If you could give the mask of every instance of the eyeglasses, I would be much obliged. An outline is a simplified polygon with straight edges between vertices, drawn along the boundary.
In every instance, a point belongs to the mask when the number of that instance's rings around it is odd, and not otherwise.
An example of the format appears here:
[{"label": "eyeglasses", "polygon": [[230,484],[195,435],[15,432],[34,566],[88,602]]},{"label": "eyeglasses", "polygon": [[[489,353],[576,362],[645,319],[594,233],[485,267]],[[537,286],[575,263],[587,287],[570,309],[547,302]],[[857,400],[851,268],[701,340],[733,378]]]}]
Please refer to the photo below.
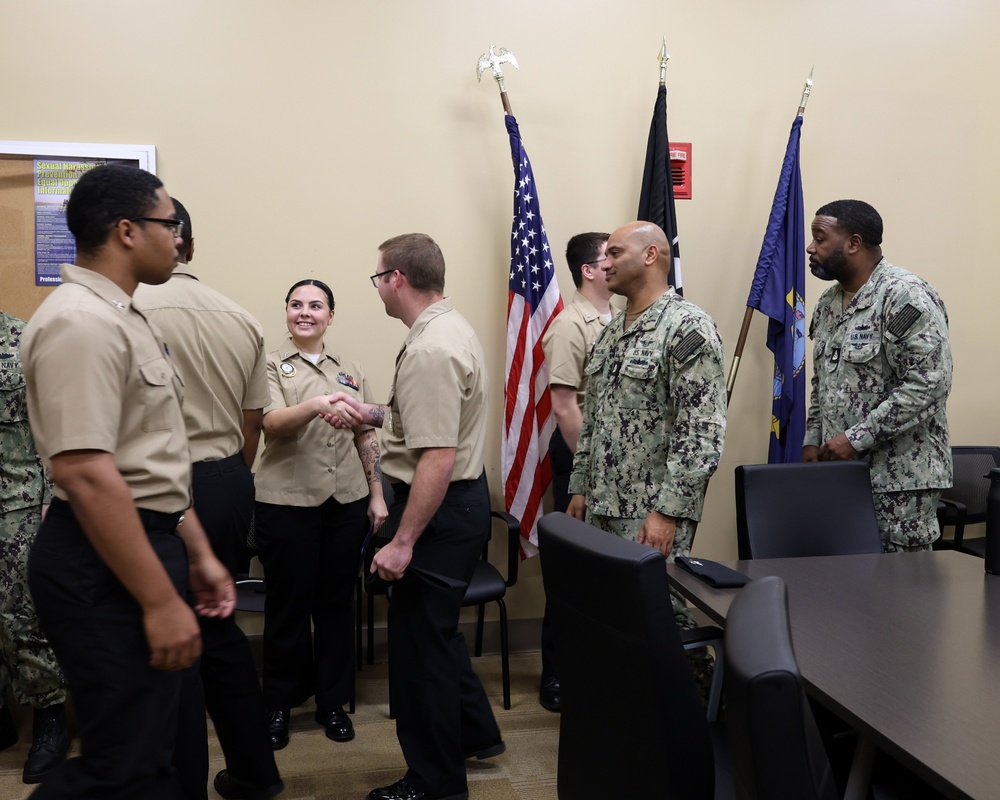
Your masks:
[{"label": "eyeglasses", "polygon": [[607,256],[603,258],[586,262],[586,264],[593,266],[599,265],[600,264],[607,260]]},{"label": "eyeglasses", "polygon": [[129,222],[151,222],[158,223],[170,228],[174,237],[179,238],[182,236],[184,224],[183,220],[161,218],[145,217],[136,217],[134,218],[129,218]]},{"label": "eyeglasses", "polygon": [[390,269],[375,274],[369,277],[374,287],[377,288],[380,282],[380,278],[384,276],[392,273],[397,271],[405,275],[405,273],[401,270]]}]

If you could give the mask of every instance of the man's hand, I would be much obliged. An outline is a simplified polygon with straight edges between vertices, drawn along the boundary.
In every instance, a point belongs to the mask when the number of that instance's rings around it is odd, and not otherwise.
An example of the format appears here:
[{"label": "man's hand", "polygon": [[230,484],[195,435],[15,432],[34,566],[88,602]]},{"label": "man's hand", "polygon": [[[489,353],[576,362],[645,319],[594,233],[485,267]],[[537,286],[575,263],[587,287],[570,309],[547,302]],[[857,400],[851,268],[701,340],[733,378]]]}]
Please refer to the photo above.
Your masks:
[{"label": "man's hand", "polygon": [[378,550],[373,559],[370,572],[377,572],[382,579],[388,581],[394,581],[402,578],[412,558],[413,550],[411,546],[403,544],[395,537],[390,543]]},{"label": "man's hand", "polygon": [[656,511],[652,511],[644,521],[639,533],[637,541],[641,544],[645,544],[658,550],[666,556],[669,556],[673,546],[676,530],[676,518],[664,515]]},{"label": "man's hand", "polygon": [[802,447],[802,462],[816,462],[820,461],[820,448],[814,445],[807,445]]},{"label": "man's hand", "polygon": [[167,602],[144,610],[143,621],[146,638],[150,649],[150,667],[161,670],[179,670],[190,666],[201,654],[201,641],[199,627],[194,613],[184,600],[175,593]]},{"label": "man's hand", "polygon": [[364,423],[361,411],[361,404],[353,397],[343,392],[337,392],[326,398],[328,406],[319,415],[324,421],[338,429],[352,429]]},{"label": "man's hand", "polygon": [[573,495],[568,505],[566,513],[570,516],[582,521],[585,519],[586,503],[585,496],[581,495]]},{"label": "man's hand", "polygon": [[832,438],[821,446],[819,456],[821,461],[830,461],[853,460],[857,459],[858,453],[853,447],[844,433],[842,433]]},{"label": "man's hand", "polygon": [[373,531],[378,531],[387,518],[388,514],[387,506],[382,495],[376,496],[373,492],[371,495],[370,493],[367,515]]},{"label": "man's hand", "polygon": [[211,618],[226,618],[235,611],[236,597],[234,581],[227,568],[213,556],[190,564],[189,575],[189,588],[194,600],[194,608],[198,615]]}]

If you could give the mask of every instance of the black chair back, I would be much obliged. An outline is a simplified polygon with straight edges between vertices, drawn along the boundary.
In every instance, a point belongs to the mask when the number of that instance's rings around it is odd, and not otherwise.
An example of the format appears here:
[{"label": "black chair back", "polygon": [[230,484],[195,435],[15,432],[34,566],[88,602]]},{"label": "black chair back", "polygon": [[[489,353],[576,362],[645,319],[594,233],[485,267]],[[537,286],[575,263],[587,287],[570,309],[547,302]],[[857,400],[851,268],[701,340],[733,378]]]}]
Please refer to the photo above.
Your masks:
[{"label": "black chair back", "polygon": [[836,555],[882,552],[873,500],[869,465],[862,461],[745,465],[736,468],[736,497],[738,554],[741,559]]},{"label": "black chair back", "polygon": [[725,631],[727,670],[725,688],[726,708],[732,766],[738,797],[745,800],[835,800],[837,792],[830,764],[806,697],[792,646],[785,584],[780,578],[772,576],[755,580],[741,589],[728,612]]},{"label": "black chair back", "polygon": [[622,797],[682,798],[689,800],[714,797],[714,762],[708,725],[672,614],[663,554],[647,546],[624,540],[560,513],[551,513],[539,520],[538,533],[544,585],[557,648],[562,696],[558,764],[558,795],[561,800],[604,800]]}]

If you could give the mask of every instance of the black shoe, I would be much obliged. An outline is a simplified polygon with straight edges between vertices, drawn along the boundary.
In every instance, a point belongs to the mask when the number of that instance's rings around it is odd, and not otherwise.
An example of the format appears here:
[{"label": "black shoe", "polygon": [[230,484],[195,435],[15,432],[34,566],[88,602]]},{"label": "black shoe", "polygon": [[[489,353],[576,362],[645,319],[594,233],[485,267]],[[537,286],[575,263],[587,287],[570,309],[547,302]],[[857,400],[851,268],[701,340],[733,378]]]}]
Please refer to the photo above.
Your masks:
[{"label": "black shoe", "polygon": [[503,754],[506,750],[506,745],[502,739],[498,739],[495,743],[481,748],[477,748],[467,752],[464,755],[465,760],[474,759],[482,760],[492,758]]},{"label": "black shoe", "polygon": [[284,783],[280,779],[275,783],[267,787],[260,787],[232,776],[228,770],[221,770],[215,777],[213,784],[216,792],[226,800],[268,800],[280,794],[284,789]]},{"label": "black shoe", "polygon": [[60,704],[43,709],[35,709],[33,717],[33,742],[23,769],[22,780],[25,784],[33,784],[41,782],[46,774],[64,760],[69,748],[70,738],[64,706]]},{"label": "black shoe", "polygon": [[0,710],[0,750],[4,750],[16,744],[18,740],[18,733],[12,716],[8,707],[4,705]]},{"label": "black shoe", "polygon": [[373,789],[367,796],[367,800],[468,800],[469,795],[467,790],[457,794],[445,795],[420,791],[410,786],[404,778],[389,786]]},{"label": "black shoe", "polygon": [[287,746],[289,742],[288,726],[289,724],[290,712],[287,708],[269,712],[267,720],[267,726],[270,737],[271,745],[274,750],[280,750]]},{"label": "black shoe", "polygon": [[546,677],[542,679],[539,694],[539,702],[542,707],[548,710],[556,712],[561,711],[561,686],[558,678],[550,677]]},{"label": "black shoe", "polygon": [[353,725],[349,717],[341,707],[330,712],[327,712],[317,709],[315,716],[315,721],[324,727],[327,738],[339,742],[351,741],[355,736]]}]

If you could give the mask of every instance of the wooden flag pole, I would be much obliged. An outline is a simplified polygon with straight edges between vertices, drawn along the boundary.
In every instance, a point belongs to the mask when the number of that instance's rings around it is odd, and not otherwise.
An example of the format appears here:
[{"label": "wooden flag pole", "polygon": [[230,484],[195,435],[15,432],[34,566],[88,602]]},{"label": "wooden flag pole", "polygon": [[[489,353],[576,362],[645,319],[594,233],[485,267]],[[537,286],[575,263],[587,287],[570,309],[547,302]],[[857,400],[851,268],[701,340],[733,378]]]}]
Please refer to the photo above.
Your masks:
[{"label": "wooden flag pole", "polygon": [[[746,309],[737,342],[735,352],[727,380],[727,406],[731,400],[736,378],[749,330],[752,321],[754,309],[748,305]],[[797,116],[804,116],[805,107],[812,90],[814,68],[812,68],[805,84],[798,109]],[[660,72],[663,74],[664,65]],[[665,51],[665,39],[664,41],[664,53]]]}]

